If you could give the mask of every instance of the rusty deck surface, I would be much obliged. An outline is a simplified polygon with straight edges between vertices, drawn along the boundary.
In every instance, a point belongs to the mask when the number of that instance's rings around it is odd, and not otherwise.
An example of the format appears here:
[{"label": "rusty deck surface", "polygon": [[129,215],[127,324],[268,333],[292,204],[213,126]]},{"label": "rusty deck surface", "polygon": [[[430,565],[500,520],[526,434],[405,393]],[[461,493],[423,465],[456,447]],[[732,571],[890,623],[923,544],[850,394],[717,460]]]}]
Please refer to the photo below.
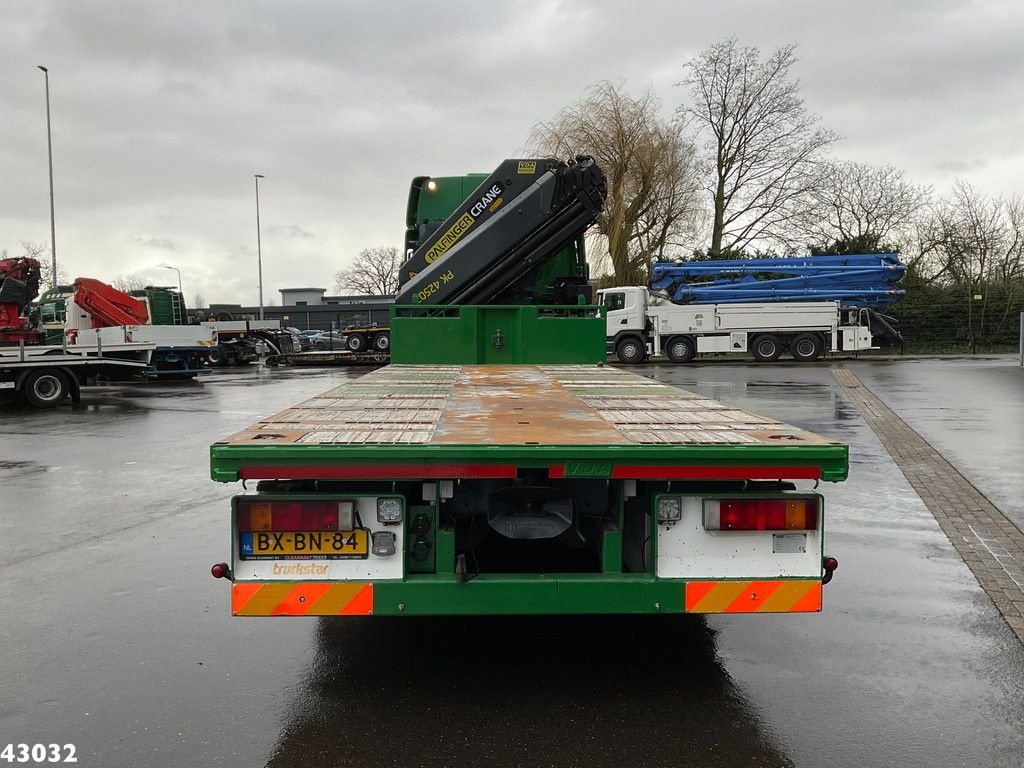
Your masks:
[{"label": "rusty deck surface", "polygon": [[636,445],[824,446],[838,443],[789,425],[745,411],[608,366],[414,366],[392,365],[365,375],[279,413],[219,442],[218,446],[327,445],[597,446]]}]

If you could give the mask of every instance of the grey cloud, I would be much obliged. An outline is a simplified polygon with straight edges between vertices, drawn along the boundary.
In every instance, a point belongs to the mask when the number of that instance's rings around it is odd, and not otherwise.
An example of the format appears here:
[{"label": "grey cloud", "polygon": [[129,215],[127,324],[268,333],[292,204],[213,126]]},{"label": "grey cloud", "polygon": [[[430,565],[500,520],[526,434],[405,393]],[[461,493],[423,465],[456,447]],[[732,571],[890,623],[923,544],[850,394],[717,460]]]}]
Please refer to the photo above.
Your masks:
[{"label": "grey cloud", "polygon": [[978,187],[996,194],[1024,172],[1018,137],[1024,133],[1024,109],[1018,97],[1024,62],[1017,49],[1024,22],[1017,4],[986,0],[969,5],[951,0],[764,3],[760,0],[690,2],[520,0],[507,3],[338,3],[333,0],[269,3],[101,0],[8,0],[0,6],[0,114],[0,234],[12,242],[49,232],[41,62],[51,67],[58,249],[70,260],[69,271],[90,272],[85,254],[103,253],[112,274],[127,272],[141,243],[139,232],[155,232],[178,247],[176,259],[204,266],[193,278],[210,301],[250,296],[255,248],[253,172],[267,175],[260,188],[267,290],[285,283],[328,284],[346,257],[373,243],[400,245],[408,180],[414,175],[486,171],[522,146],[530,130],[599,79],[625,80],[628,88],[654,86],[669,112],[687,96],[675,83],[687,58],[729,34],[765,50],[797,41],[807,104],[845,138],[837,154],[868,162],[891,163],[940,189],[965,172]]},{"label": "grey cloud", "polygon": [[313,233],[295,224],[288,225],[272,225],[267,227],[267,233],[273,235],[290,240],[307,240],[315,238]]},{"label": "grey cloud", "polygon": [[165,237],[151,237],[139,235],[125,237],[126,242],[148,248],[171,251],[178,251],[182,249],[181,245],[171,238]]}]

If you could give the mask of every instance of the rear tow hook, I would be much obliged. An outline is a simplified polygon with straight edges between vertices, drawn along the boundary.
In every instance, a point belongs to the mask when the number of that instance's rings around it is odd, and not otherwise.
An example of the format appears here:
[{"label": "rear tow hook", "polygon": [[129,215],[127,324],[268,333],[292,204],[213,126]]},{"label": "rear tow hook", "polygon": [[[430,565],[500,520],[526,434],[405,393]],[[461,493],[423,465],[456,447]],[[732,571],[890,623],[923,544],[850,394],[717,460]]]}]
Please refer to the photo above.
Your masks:
[{"label": "rear tow hook", "polygon": [[822,585],[828,584],[832,580],[834,572],[838,569],[838,561],[835,557],[824,557],[822,561],[822,567],[824,571],[824,574],[821,581]]}]

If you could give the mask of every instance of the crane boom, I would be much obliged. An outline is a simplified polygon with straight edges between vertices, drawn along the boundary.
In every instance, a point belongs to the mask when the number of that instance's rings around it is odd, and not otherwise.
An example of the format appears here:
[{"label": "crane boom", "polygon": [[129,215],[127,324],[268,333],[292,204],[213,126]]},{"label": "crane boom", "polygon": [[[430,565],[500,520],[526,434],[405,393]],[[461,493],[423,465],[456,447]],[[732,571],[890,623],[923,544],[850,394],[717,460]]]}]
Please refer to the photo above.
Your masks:
[{"label": "crane boom", "polygon": [[844,306],[879,307],[894,303],[906,294],[894,285],[905,275],[906,267],[899,260],[898,254],[856,254],[851,255],[768,258],[679,262],[659,262],[654,264],[650,288],[663,293],[679,304],[753,303],[804,301],[838,301]]},{"label": "crane boom", "polygon": [[431,234],[423,239],[401,270],[401,284],[395,304],[447,305],[452,304],[487,304],[570,242],[578,239],[602,211],[607,190],[604,174],[590,156],[580,156],[569,162],[546,159],[505,161]]},{"label": "crane boom", "polygon": [[93,328],[123,325],[143,325],[149,322],[149,315],[145,303],[99,280],[88,278],[78,278],[75,282],[74,303],[91,314]]}]

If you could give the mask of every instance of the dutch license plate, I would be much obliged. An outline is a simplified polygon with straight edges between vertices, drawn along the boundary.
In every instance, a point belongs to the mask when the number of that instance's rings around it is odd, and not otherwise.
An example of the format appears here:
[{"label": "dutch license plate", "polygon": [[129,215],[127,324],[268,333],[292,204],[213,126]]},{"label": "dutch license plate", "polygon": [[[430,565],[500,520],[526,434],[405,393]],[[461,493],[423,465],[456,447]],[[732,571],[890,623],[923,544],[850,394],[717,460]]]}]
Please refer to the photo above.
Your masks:
[{"label": "dutch license plate", "polygon": [[369,532],[365,529],[357,529],[350,531],[284,532],[257,531],[240,533],[240,556],[244,559],[285,559],[308,558],[335,559],[364,559],[368,557],[369,545]]}]

